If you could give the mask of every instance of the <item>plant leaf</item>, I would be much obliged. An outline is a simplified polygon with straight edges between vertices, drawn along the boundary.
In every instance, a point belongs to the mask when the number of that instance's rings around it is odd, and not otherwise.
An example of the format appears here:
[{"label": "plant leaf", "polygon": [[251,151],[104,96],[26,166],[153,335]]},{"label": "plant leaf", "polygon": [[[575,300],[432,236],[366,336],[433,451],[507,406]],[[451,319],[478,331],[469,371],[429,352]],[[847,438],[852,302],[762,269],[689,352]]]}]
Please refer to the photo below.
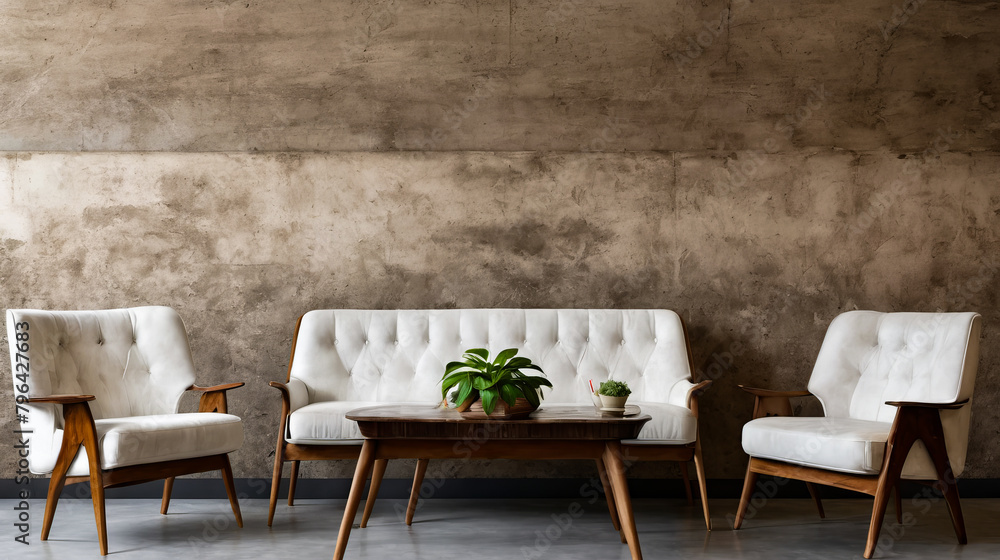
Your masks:
[{"label": "plant leaf", "polygon": [[476,389],[482,391],[487,389],[493,386],[494,384],[491,379],[486,378],[482,377],[475,377],[472,381],[472,386]]},{"label": "plant leaf", "polygon": [[466,401],[475,391],[471,384],[463,382],[463,383],[459,385],[459,390],[458,395],[455,402],[456,405],[460,405]]},{"label": "plant leaf", "polygon": [[480,392],[480,398],[481,398],[484,411],[487,415],[491,414],[495,409],[498,393],[496,388],[490,388]]},{"label": "plant leaf", "polygon": [[469,364],[465,362],[455,361],[449,362],[446,366],[444,376],[446,376],[451,373],[463,367],[467,367]]},{"label": "plant leaf", "polygon": [[500,395],[502,399],[508,406],[513,407],[517,399],[523,395],[521,388],[512,383],[508,383],[499,385]]},{"label": "plant leaf", "polygon": [[499,353],[493,362],[493,366],[499,366],[505,363],[516,355],[519,349],[513,348],[503,350]]},{"label": "plant leaf", "polygon": [[489,355],[488,350],[481,348],[474,348],[466,351],[465,354],[467,356],[471,355],[476,357],[483,361],[488,361],[488,357]]}]

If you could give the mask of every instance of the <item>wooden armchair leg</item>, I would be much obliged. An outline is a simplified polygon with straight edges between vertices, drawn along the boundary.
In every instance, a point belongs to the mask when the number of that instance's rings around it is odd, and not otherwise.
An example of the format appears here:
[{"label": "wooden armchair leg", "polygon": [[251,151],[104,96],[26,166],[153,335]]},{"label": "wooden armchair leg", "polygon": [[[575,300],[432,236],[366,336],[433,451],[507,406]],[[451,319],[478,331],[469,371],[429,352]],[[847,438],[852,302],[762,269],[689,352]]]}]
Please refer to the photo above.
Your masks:
[{"label": "wooden armchair leg", "polygon": [[743,522],[749,506],[751,498],[759,476],[757,473],[752,471],[751,467],[753,460],[752,457],[748,466],[741,498],[733,525],[733,529],[740,529]]},{"label": "wooden armchair leg", "polygon": [[428,459],[418,459],[413,480],[413,483],[406,513],[405,522],[407,526],[411,525],[418,504],[419,494],[424,478],[429,461]]},{"label": "wooden armchair leg", "polygon": [[164,485],[161,503],[161,514],[165,516],[168,512],[174,480],[174,477],[169,477],[164,480]]},{"label": "wooden armchair leg", "polygon": [[228,455],[223,454],[222,459],[223,463],[222,474],[228,496],[238,527],[243,528],[243,522],[237,494],[235,488],[233,474]]},{"label": "wooden armchair leg", "polygon": [[274,464],[269,505],[269,511],[267,525],[272,526],[273,519],[275,512],[280,486],[283,463],[283,454],[279,443],[278,449],[276,450]]},{"label": "wooden armchair leg", "polygon": [[289,506],[294,506],[294,498],[297,481],[299,470],[299,461],[291,461],[291,468],[287,501]]},{"label": "wooden armchair leg", "polygon": [[374,465],[371,477],[370,487],[360,525],[360,528],[365,528],[372,512],[378,493],[382,479],[389,461],[385,459],[376,459]]},{"label": "wooden armchair leg", "polygon": [[689,506],[693,506],[693,499],[687,461],[682,461],[678,463],[685,491],[687,503]]},{"label": "wooden armchair leg", "polygon": [[708,503],[706,474],[705,473],[700,441],[695,441],[695,447],[694,460],[699,486],[705,522],[707,530],[712,531],[712,525]]},{"label": "wooden armchair leg", "polygon": [[607,474],[606,467],[602,458],[597,458],[596,461],[600,480],[605,493],[605,496],[614,530],[621,532],[621,528],[612,486],[609,481]]},{"label": "wooden armchair leg", "polygon": [[810,482],[806,482],[807,488],[818,510],[819,515],[821,519],[825,519],[825,513],[824,509],[819,492],[819,490],[814,484]]},{"label": "wooden armchair leg", "polygon": [[64,433],[64,441],[56,462],[49,484],[40,540],[47,541],[61,492],[64,487],[67,472],[76,455],[79,448],[79,442],[69,442],[69,435]]},{"label": "wooden armchair leg", "polygon": [[896,519],[897,523],[902,524],[902,500],[900,484],[897,483],[894,489],[894,495]]}]

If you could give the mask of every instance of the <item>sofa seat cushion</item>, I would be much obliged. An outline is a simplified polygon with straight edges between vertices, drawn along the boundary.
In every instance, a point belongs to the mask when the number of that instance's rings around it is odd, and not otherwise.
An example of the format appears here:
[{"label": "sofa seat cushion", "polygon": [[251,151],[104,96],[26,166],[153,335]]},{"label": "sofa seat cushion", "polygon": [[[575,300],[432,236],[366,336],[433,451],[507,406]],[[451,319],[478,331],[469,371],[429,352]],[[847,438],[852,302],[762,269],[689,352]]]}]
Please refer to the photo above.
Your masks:
[{"label": "sofa seat cushion", "polygon": [[360,444],[363,439],[356,421],[346,419],[346,414],[355,409],[370,406],[383,405],[387,403],[356,401],[329,401],[309,404],[296,410],[289,415],[286,436],[288,443],[304,445]]},{"label": "sofa seat cushion", "polygon": [[[880,472],[892,423],[847,418],[805,417],[768,417],[753,420],[744,426],[742,440],[744,451],[753,457],[854,474],[875,475]],[[936,479],[936,473],[929,455],[921,442],[917,442],[911,450],[903,469],[902,477],[914,479]]]},{"label": "sofa seat cushion", "polygon": [[633,440],[623,440],[624,444],[685,444],[694,442],[697,435],[697,419],[690,409],[672,404],[639,401],[628,403],[639,406],[642,413],[649,414],[652,419],[644,424],[637,438]]},{"label": "sofa seat cushion", "polygon": [[[175,414],[123,417],[96,420],[95,424],[102,457],[102,469],[111,469],[127,466],[215,455],[232,452],[240,448],[244,440],[243,426],[239,417],[230,414],[210,413],[181,413]],[[80,452],[71,467],[69,476],[83,476],[89,473],[86,451],[81,447]]]}]

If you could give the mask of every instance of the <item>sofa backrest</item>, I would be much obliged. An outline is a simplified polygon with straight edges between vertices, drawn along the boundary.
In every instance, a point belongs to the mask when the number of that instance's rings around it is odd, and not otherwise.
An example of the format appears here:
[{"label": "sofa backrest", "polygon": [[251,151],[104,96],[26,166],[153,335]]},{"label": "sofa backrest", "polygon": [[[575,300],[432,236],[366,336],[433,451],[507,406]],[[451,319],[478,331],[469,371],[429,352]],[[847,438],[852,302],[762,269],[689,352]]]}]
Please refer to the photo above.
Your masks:
[{"label": "sofa backrest", "polygon": [[[831,322],[814,367],[808,388],[822,402],[826,416],[892,422],[898,409],[885,401],[909,401],[935,403],[948,403],[972,398],[978,365],[981,318],[978,313],[886,313],[870,311],[852,311],[840,315]],[[953,469],[960,473],[964,465],[968,441],[971,405],[960,409],[941,413],[947,446]]]},{"label": "sofa backrest", "polygon": [[542,368],[554,387],[544,391],[547,402],[590,403],[588,379],[596,384],[610,378],[628,382],[635,400],[667,402],[672,388],[681,380],[689,380],[692,373],[683,322],[675,312],[664,310],[551,309],[458,309],[450,310],[314,310],[301,317],[288,376],[301,381],[308,387],[308,401],[438,402],[441,398],[440,383],[446,363],[460,359],[465,350],[480,347],[489,349],[491,356],[506,348],[515,348]]}]

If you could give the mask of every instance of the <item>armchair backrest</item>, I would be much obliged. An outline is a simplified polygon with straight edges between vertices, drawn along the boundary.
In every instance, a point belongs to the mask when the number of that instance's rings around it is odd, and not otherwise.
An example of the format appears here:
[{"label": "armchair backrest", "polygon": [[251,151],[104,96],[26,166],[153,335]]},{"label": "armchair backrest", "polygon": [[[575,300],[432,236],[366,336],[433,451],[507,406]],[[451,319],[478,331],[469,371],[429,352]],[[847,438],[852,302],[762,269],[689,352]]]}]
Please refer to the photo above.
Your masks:
[{"label": "armchair backrest", "polygon": [[[981,318],[978,313],[885,313],[870,311],[852,311],[840,315],[831,322],[814,367],[808,388],[822,402],[826,416],[892,422],[897,410],[885,401],[909,401],[933,403],[948,403],[972,398],[978,365]],[[958,473],[963,469],[968,441],[971,405],[954,411],[942,411],[941,416],[952,466]]]},{"label": "armchair backrest", "polygon": [[[11,351],[12,371],[22,362],[29,364],[29,397],[55,394],[92,394],[97,398],[89,404],[95,419],[171,413],[177,412],[181,395],[195,380],[194,367],[183,323],[175,311],[167,307],[141,307],[128,309],[79,311],[8,310],[7,330]],[[55,420],[53,405],[33,406],[32,424],[48,415],[48,430],[52,431]],[[17,336],[18,332],[27,332],[28,351],[23,353],[28,359],[17,360]],[[15,376],[15,387],[21,382]]]},{"label": "armchair backrest", "polygon": [[459,360],[466,349],[484,347],[493,355],[506,348],[515,348],[542,367],[554,388],[545,390],[547,401],[590,403],[588,380],[601,381],[612,378],[629,382],[635,400],[666,402],[676,382],[690,379],[692,374],[683,323],[675,312],[663,310],[554,309],[457,309],[449,310],[313,310],[301,317],[288,377],[303,381],[308,388],[310,402],[342,400],[390,402],[434,402],[441,399],[439,384],[447,362]]}]

